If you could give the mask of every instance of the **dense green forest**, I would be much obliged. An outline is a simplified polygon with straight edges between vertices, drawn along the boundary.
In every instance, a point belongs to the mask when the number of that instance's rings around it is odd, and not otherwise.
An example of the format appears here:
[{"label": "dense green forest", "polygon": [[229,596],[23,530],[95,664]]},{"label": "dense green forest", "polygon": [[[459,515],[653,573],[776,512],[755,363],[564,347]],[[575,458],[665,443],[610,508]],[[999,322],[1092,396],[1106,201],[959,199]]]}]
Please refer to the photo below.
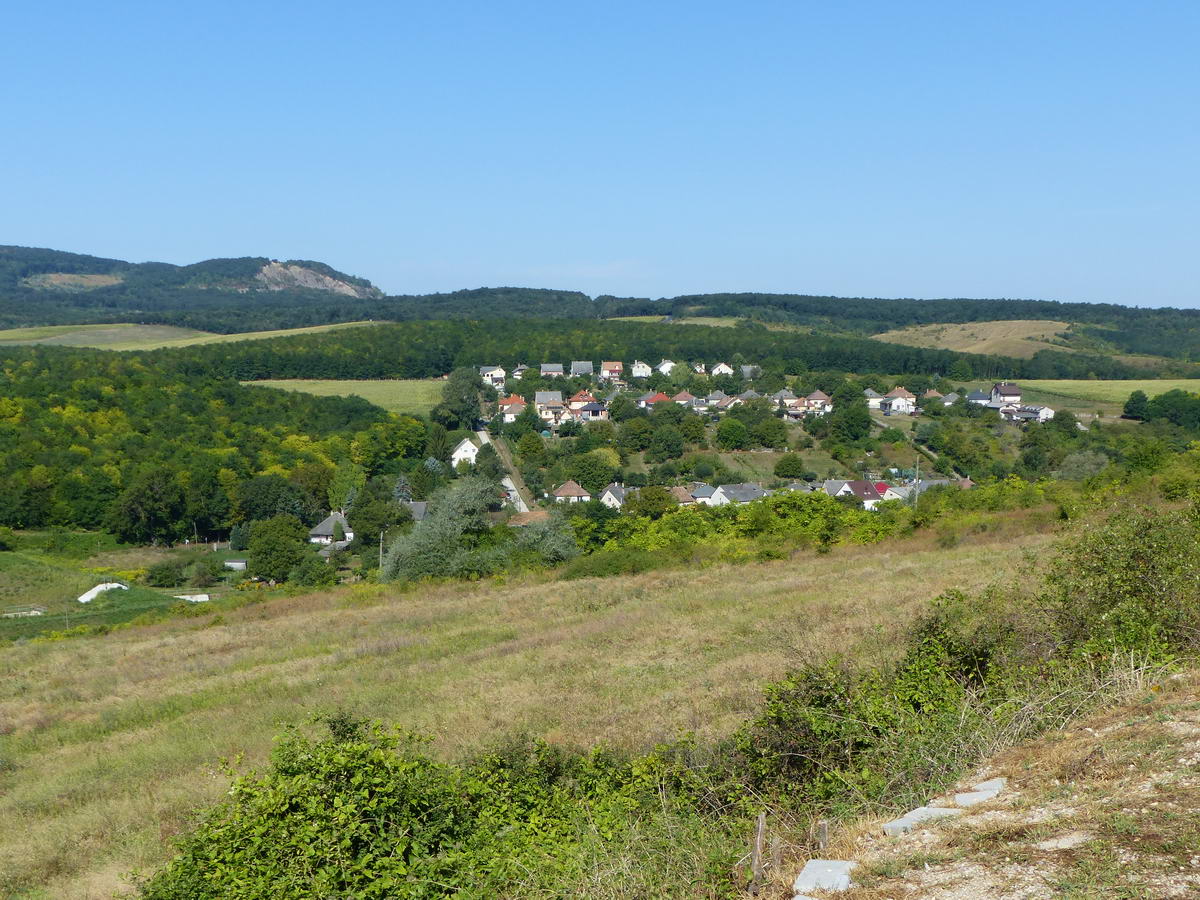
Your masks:
[{"label": "dense green forest", "polygon": [[525,320],[505,321],[443,321],[402,323],[258,341],[157,350],[154,357],[192,376],[218,372],[242,380],[274,378],[421,378],[439,376],[459,366],[536,364],[573,360],[644,360],[655,364],[660,359],[745,362],[774,367],[792,374],[811,370],[952,375],[961,381],[973,378],[1129,378],[1144,372],[1110,358],[1044,351],[1027,360],[894,345],[862,338],[768,332],[764,330],[607,321]]},{"label": "dense green forest", "polygon": [[[833,333],[868,335],[911,325],[1021,319],[1062,320],[1079,324],[1075,332],[1099,345],[1130,353],[1200,360],[1200,310],[1132,308],[1118,305],[1031,300],[983,299],[890,299],[747,293],[688,295],[667,299],[596,297],[574,291],[511,287],[483,288],[434,294],[384,296],[366,280],[343,274],[318,261],[286,261],[345,283],[355,294],[300,288],[266,290],[253,279],[268,259],[260,257],[209,260],[184,267],[155,262],[140,264],[45,249],[0,246],[0,327],[86,323],[137,322],[183,326],[224,333],[287,328],[372,319],[378,320],[558,318],[591,320],[633,315],[730,316],[766,323],[788,323]],[[55,274],[109,276],[116,283],[88,283],[49,277]]]}]

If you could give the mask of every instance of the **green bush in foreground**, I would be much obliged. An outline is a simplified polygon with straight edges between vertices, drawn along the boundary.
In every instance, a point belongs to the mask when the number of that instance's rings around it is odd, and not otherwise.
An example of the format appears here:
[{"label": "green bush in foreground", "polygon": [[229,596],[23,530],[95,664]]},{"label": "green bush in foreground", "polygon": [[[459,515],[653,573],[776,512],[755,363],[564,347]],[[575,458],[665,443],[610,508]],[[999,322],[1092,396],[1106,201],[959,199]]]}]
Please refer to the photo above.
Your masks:
[{"label": "green bush in foreground", "polygon": [[1122,512],[1069,538],[1049,563],[1044,585],[970,598],[955,592],[938,599],[913,630],[894,665],[863,671],[831,660],[805,666],[767,688],[763,710],[720,746],[701,748],[686,741],[630,758],[601,749],[579,754],[536,741],[520,741],[457,765],[435,760],[412,739],[340,718],[331,722],[331,737],[319,741],[291,732],[276,747],[269,770],[237,779],[228,797],[180,844],[178,857],[144,887],[145,898],[412,897],[729,897],[742,889],[737,868],[755,812],[765,807],[804,817],[896,808],[926,799],[986,755],[1074,717],[1194,649],[1200,629],[1200,562],[1190,552],[1200,534],[1195,512],[1143,511]]}]

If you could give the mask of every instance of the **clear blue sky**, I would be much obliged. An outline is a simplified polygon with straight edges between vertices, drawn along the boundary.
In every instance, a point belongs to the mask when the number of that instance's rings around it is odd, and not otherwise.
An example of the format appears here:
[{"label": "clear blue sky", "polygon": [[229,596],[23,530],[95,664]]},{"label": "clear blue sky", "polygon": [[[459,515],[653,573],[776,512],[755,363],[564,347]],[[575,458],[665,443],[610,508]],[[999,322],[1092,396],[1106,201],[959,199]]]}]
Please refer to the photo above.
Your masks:
[{"label": "clear blue sky", "polygon": [[0,242],[180,264],[211,257],[249,255],[320,259],[398,293],[503,285],[547,286],[637,296],[740,290],[879,296],[996,296],[1200,306],[1200,2],[703,2],[55,3],[8,4],[3,18]]}]

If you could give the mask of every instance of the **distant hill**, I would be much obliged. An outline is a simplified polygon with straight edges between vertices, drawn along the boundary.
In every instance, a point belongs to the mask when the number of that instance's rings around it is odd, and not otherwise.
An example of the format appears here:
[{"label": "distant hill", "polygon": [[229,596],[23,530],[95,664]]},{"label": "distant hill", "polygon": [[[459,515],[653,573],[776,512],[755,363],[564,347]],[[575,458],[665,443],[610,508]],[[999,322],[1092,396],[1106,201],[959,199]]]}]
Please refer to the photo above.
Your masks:
[{"label": "distant hill", "polygon": [[[1119,358],[1142,368],[1161,368],[1161,363],[1136,357],[1167,357],[1185,363],[1200,361],[1200,309],[1144,309],[1114,305],[1031,300],[848,298],[794,294],[725,293],[657,299],[601,296],[594,299],[579,291],[518,287],[488,287],[435,294],[386,296],[366,279],[345,274],[321,262],[250,257],[211,260],[183,266],[160,263],[135,263],[46,249],[0,246],[0,328],[125,323],[174,326],[224,334],[299,328],[365,320],[596,319],[645,316],[789,327],[794,330],[912,342],[944,349],[1023,355],[1049,350]],[[971,347],[976,330],[946,327],[1000,322]],[[1003,338],[1002,344],[988,346],[991,337]]]}]

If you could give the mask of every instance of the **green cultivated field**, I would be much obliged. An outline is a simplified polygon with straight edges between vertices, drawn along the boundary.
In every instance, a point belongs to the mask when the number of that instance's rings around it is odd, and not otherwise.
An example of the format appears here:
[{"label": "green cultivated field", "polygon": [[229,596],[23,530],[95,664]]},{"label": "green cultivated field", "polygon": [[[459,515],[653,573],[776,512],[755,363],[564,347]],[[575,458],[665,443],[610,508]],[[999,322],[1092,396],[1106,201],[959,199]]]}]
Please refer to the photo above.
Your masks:
[{"label": "green cultivated field", "polygon": [[425,415],[442,399],[442,387],[444,383],[441,379],[387,380],[342,380],[280,379],[248,382],[243,383],[314,394],[321,396],[358,396],[391,412]]},{"label": "green cultivated field", "polygon": [[375,324],[370,322],[351,322],[280,330],[229,334],[216,334],[197,330],[164,325],[114,324],[93,324],[37,327],[0,330],[0,346],[22,344],[42,344],[124,351],[153,349],[270,338],[323,332]]},{"label": "green cultivated field", "polygon": [[1194,393],[1200,390],[1200,379],[1143,379],[1139,380],[1030,380],[1020,382],[1021,386],[1046,396],[1057,396],[1085,401],[1123,405],[1133,391],[1141,390],[1151,397],[1176,389]]}]

